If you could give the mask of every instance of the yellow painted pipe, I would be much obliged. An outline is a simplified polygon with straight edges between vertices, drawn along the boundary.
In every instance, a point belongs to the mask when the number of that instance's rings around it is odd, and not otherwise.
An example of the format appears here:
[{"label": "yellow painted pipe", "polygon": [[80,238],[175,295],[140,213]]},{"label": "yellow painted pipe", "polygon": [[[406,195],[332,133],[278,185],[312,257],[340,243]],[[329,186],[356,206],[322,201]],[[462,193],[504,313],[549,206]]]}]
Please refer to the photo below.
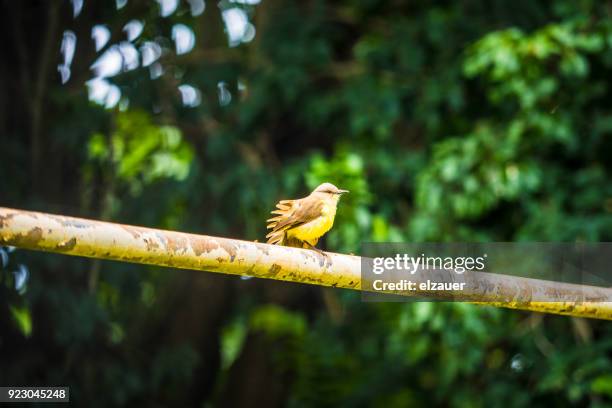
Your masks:
[{"label": "yellow painted pipe", "polygon": [[[358,256],[330,253],[321,254],[313,250],[285,247],[260,243],[104,222],[0,207],[0,245],[102,259],[256,277],[358,290],[362,289],[361,265],[363,260]],[[604,301],[612,298],[612,289],[607,288],[541,280],[480,272],[470,272],[465,298],[473,303],[516,309],[575,316],[612,320],[612,302]],[[444,292],[425,292],[416,290],[412,295],[444,300],[452,298],[452,294]],[[556,302],[531,301],[535,293],[554,293]]]}]

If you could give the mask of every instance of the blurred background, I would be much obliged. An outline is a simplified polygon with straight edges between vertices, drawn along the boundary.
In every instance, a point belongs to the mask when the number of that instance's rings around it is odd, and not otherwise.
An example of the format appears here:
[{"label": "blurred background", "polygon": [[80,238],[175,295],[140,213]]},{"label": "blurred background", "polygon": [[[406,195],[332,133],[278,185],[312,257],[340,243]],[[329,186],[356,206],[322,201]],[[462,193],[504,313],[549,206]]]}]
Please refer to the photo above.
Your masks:
[{"label": "blurred background", "polygon": [[[341,200],[336,225],[319,247],[332,251],[359,253],[361,242],[611,241],[612,229],[612,1],[352,1],[204,0],[3,1],[1,6],[0,205],[247,240],[265,240],[265,220],[278,199],[301,197],[325,180],[352,191]],[[363,303],[358,292],[38,253],[0,248],[0,385],[69,385],[73,402],[87,406],[275,407],[534,406],[610,406],[612,402],[612,325],[606,322],[528,313],[456,303]]]}]

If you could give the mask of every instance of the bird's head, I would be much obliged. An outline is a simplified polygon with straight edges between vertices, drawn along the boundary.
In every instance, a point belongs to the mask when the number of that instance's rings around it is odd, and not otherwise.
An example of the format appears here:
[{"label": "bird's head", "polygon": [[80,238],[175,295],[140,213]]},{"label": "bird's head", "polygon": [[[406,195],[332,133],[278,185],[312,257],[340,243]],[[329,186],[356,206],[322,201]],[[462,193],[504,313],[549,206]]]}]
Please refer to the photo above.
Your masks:
[{"label": "bird's head", "polygon": [[346,190],[340,189],[334,185],[326,182],[318,186],[313,192],[313,194],[317,194],[324,195],[328,197],[332,197],[338,200],[341,195],[350,191]]}]

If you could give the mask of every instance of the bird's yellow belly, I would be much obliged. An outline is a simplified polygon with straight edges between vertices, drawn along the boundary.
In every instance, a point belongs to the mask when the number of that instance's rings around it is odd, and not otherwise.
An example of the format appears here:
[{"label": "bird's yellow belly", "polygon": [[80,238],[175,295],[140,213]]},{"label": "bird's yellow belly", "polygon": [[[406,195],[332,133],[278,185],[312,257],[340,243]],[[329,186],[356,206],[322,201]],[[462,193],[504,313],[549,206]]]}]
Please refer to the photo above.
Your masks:
[{"label": "bird's yellow belly", "polygon": [[290,238],[295,238],[299,240],[309,242],[311,245],[315,245],[318,239],[331,229],[333,225],[335,214],[335,210],[333,213],[324,215],[316,219],[287,231],[287,236]]}]

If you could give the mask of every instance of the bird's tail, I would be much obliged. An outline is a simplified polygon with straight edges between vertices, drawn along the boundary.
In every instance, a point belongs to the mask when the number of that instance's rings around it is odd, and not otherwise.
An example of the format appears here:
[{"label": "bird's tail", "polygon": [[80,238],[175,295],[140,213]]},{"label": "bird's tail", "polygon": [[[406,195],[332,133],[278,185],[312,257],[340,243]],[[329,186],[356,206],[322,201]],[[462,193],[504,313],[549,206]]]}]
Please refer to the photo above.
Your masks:
[{"label": "bird's tail", "polygon": [[286,222],[288,217],[290,217],[293,211],[294,200],[281,200],[276,205],[277,209],[270,213],[276,215],[268,220],[267,229],[273,230],[266,235],[268,245],[270,244],[280,245],[301,248],[312,248],[317,244],[318,238],[313,239],[306,242],[293,237],[288,237],[287,232],[293,225],[291,222]]},{"label": "bird's tail", "polygon": [[265,236],[269,239],[266,243],[280,245],[288,245],[286,234],[286,230],[290,228],[291,225],[283,225],[282,227],[278,227],[279,222],[286,218],[292,210],[293,204],[293,200],[282,200],[276,205],[277,209],[271,212],[275,216],[267,220],[268,223],[267,228],[273,230]]}]

